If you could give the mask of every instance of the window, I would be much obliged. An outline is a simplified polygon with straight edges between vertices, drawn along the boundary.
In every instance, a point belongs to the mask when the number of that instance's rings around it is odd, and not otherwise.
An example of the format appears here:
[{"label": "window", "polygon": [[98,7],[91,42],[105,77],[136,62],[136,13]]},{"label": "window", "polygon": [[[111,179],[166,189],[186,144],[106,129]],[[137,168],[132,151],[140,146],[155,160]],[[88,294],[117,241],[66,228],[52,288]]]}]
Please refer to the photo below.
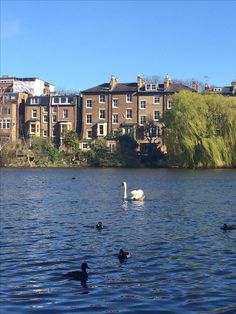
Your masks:
[{"label": "window", "polygon": [[157,90],[158,86],[158,84],[146,84],[145,88],[146,86],[146,90]]},{"label": "window", "polygon": [[65,104],[66,102],[67,104],[67,98],[65,97],[61,97],[61,103]]},{"label": "window", "polygon": [[100,109],[99,112],[99,119],[105,119],[105,110],[104,109]]},{"label": "window", "polygon": [[57,122],[57,115],[53,115],[52,118],[52,122],[55,122],[53,123]]},{"label": "window", "polygon": [[69,129],[69,125],[65,124],[61,124],[61,133],[67,133],[67,132]]},{"label": "window", "polygon": [[54,97],[53,100],[54,105],[55,104],[59,104],[60,100],[59,97]]},{"label": "window", "polygon": [[31,124],[30,127],[30,132],[31,134],[35,134],[36,132],[36,124]]},{"label": "window", "polygon": [[145,109],[146,107],[146,101],[145,100],[141,100],[140,103],[140,109]]},{"label": "window", "polygon": [[10,119],[4,119],[0,120],[0,129],[10,129],[11,122]]},{"label": "window", "polygon": [[118,122],[118,114],[113,114],[112,117],[112,122],[113,124],[117,124]]},{"label": "window", "polygon": [[8,107],[3,107],[2,110],[2,114],[10,114],[11,112],[10,108]]},{"label": "window", "polygon": [[82,143],[82,149],[88,149],[89,147],[88,143]]},{"label": "window", "polygon": [[172,104],[170,99],[168,99],[167,102],[167,109],[171,109],[172,108]]},{"label": "window", "polygon": [[98,127],[98,135],[104,135],[104,125],[103,124],[99,124]]},{"label": "window", "polygon": [[48,121],[48,116],[47,115],[43,115],[43,123],[47,123]]},{"label": "window", "polygon": [[160,96],[154,96],[153,99],[153,103],[156,104],[160,104]]},{"label": "window", "polygon": [[92,130],[87,130],[87,139],[92,139]]},{"label": "window", "polygon": [[126,119],[132,119],[132,109],[127,109],[126,112]]},{"label": "window", "polygon": [[39,104],[39,98],[32,98],[31,100],[31,104]]},{"label": "window", "polygon": [[48,108],[47,107],[43,107],[43,113],[48,113]]},{"label": "window", "polygon": [[112,107],[114,108],[118,108],[118,99],[113,99],[112,102]]},{"label": "window", "polygon": [[47,137],[47,130],[43,130],[43,137]]},{"label": "window", "polygon": [[91,124],[92,122],[92,114],[87,114],[86,117],[86,122],[87,124]]},{"label": "window", "polygon": [[37,118],[37,110],[36,109],[32,109],[32,118]]},{"label": "window", "polygon": [[126,102],[128,103],[132,102],[132,94],[127,94],[126,97]]},{"label": "window", "polygon": [[52,135],[52,137],[56,137],[56,130],[54,128]]},{"label": "window", "polygon": [[105,95],[103,94],[101,95],[99,95],[99,103],[104,103],[105,101]]},{"label": "window", "polygon": [[140,123],[139,121],[140,125],[144,125],[146,122],[146,116],[142,116],[144,115],[140,116],[139,117]]},{"label": "window", "polygon": [[68,109],[63,109],[63,118],[68,118]]},{"label": "window", "polygon": [[57,113],[57,107],[52,107],[52,113]]},{"label": "window", "polygon": [[86,108],[92,108],[92,100],[91,99],[87,99],[86,102]]},{"label": "window", "polygon": [[158,120],[160,119],[160,111],[155,110],[153,113],[153,120],[157,121]]}]

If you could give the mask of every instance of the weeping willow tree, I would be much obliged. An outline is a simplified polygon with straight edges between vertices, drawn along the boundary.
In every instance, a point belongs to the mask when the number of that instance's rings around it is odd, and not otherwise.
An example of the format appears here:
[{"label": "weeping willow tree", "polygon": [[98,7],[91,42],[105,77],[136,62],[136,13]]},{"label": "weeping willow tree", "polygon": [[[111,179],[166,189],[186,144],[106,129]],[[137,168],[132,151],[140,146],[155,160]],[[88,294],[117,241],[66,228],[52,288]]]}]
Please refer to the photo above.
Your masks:
[{"label": "weeping willow tree", "polygon": [[171,165],[178,165],[184,167],[236,167],[236,99],[232,97],[228,98],[218,95],[203,95],[187,91],[183,91],[174,95],[172,99],[173,108],[167,112],[164,122],[166,127],[164,133],[164,137],[168,150],[168,156]]}]

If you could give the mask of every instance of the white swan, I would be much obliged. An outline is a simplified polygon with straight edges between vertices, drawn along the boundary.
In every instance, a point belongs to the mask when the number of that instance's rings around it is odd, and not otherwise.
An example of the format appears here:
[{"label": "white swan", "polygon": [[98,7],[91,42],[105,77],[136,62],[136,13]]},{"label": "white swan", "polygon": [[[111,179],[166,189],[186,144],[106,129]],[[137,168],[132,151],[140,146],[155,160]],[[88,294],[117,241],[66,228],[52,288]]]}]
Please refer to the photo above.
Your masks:
[{"label": "white swan", "polygon": [[[145,196],[143,190],[139,189],[140,190],[134,190],[130,192],[130,197],[129,199],[135,201],[139,201],[144,200]],[[124,187],[124,200],[127,200],[128,199],[127,195],[127,184],[128,183],[124,182],[122,184]]]}]

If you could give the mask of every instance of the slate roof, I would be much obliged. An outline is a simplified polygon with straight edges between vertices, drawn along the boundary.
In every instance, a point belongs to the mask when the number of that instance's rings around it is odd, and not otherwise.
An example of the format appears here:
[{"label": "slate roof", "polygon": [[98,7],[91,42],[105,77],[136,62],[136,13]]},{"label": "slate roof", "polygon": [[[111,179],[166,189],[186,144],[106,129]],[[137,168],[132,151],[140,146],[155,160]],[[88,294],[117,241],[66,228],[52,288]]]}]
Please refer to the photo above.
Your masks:
[{"label": "slate roof", "polygon": [[96,86],[82,91],[82,93],[86,94],[93,93],[108,93],[132,92],[136,92],[137,90],[137,83],[118,83],[111,91],[110,86],[110,84],[108,83],[104,83]]},{"label": "slate roof", "polygon": [[195,90],[181,83],[171,83],[169,87],[165,89],[165,92],[169,93],[173,93],[178,92],[182,90],[186,90],[193,91]]},{"label": "slate roof", "polygon": [[[27,98],[26,105],[30,105],[37,106],[37,105],[42,106],[40,105],[44,106],[48,105],[50,102],[50,96],[31,96]],[[39,103],[37,104],[31,104],[31,99],[38,99],[39,97]]]}]

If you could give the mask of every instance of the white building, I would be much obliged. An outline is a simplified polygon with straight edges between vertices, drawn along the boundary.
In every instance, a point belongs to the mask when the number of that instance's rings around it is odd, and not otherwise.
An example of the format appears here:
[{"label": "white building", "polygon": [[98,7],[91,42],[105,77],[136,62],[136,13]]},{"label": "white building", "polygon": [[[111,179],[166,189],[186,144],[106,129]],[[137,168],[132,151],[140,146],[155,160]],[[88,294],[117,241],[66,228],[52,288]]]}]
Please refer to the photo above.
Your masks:
[{"label": "white building", "polygon": [[38,78],[32,77],[34,78],[21,78],[5,76],[1,76],[3,77],[0,77],[0,83],[1,87],[4,87],[8,92],[15,93],[20,92],[24,92],[28,93],[33,96],[39,96],[51,93],[55,91],[55,86]]}]

